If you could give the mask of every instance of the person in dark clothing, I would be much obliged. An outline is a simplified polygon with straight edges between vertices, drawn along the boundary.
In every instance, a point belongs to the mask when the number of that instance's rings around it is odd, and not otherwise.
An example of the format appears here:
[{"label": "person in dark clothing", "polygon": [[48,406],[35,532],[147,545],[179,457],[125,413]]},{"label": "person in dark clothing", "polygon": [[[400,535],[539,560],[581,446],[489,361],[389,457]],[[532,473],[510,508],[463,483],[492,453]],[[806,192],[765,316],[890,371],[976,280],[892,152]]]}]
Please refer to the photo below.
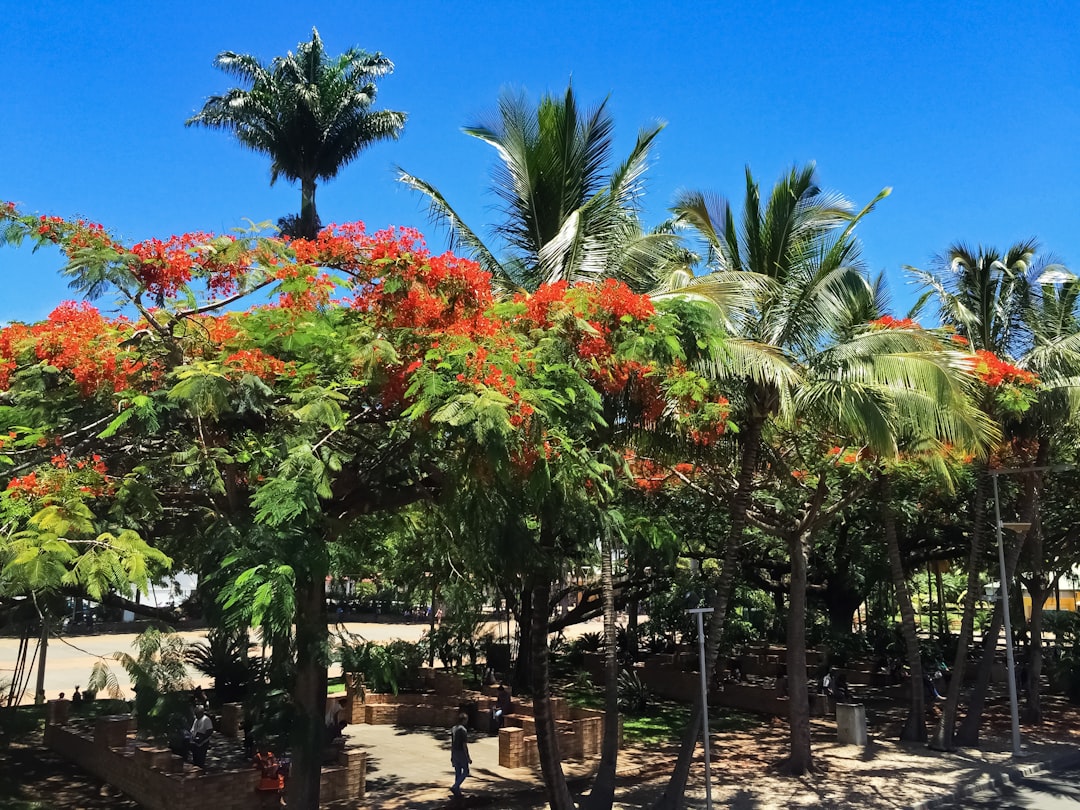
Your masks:
[{"label": "person in dark clothing", "polygon": [[471,762],[468,746],[468,731],[467,726],[468,716],[463,712],[459,714],[458,723],[451,729],[451,762],[455,772],[455,781],[450,790],[458,798],[462,797],[461,785],[469,775],[469,766]]}]

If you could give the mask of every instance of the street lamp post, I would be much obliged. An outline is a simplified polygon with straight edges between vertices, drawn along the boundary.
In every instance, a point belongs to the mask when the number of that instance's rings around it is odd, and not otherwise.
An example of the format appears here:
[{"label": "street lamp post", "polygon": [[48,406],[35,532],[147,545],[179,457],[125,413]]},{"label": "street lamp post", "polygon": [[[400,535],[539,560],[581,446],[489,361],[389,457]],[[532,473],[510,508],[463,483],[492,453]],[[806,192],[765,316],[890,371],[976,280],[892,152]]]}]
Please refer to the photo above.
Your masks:
[{"label": "street lamp post", "polygon": [[707,696],[708,690],[706,667],[705,640],[703,621],[703,615],[713,613],[713,608],[708,607],[691,608],[688,612],[696,616],[699,645],[699,664],[701,688],[702,712],[702,727],[705,773],[706,808],[712,810],[711,789],[710,744],[708,702]]}]

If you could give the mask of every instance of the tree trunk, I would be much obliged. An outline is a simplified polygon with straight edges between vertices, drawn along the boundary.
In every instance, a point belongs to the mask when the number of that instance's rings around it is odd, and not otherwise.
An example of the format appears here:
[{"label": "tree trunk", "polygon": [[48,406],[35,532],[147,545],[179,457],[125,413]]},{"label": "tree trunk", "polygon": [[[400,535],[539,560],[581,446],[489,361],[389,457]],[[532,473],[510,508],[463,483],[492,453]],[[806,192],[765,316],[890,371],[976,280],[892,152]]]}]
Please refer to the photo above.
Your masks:
[{"label": "tree trunk", "polygon": [[[1031,527],[1026,538],[1030,551],[1032,577],[1028,585],[1032,605],[1029,623],[1029,646],[1027,666],[1027,699],[1024,718],[1026,722],[1037,724],[1042,722],[1041,702],[1042,634],[1044,608],[1051,586],[1045,575],[1045,566],[1043,540],[1040,518],[1040,498],[1044,475],[1041,470],[1027,474],[1023,509],[1021,513],[1022,519],[1031,522]],[[1051,447],[1048,439],[1040,439],[1034,465],[1043,468],[1049,461]],[[1021,615],[1023,611],[1022,589],[1020,593]]]},{"label": "tree trunk", "polygon": [[910,676],[910,699],[907,719],[900,735],[902,741],[923,742],[927,740],[922,662],[918,639],[914,610],[900,551],[895,516],[891,501],[891,482],[887,473],[881,472],[879,476],[881,511],[882,521],[885,533],[892,580],[901,616],[901,628]]},{"label": "tree trunk", "polygon": [[[975,684],[968,702],[966,715],[960,725],[956,738],[961,745],[976,747],[979,743],[981,722],[996,654],[998,641],[1004,621],[1000,600],[995,604],[989,629],[983,645],[983,652]],[[1013,581],[1027,536],[1020,536],[1010,539],[1010,544],[1006,548],[1006,581]],[[1037,487],[1042,476],[1031,476],[1019,512],[1022,520],[1031,521],[1036,510]],[[1041,446],[1036,463],[1045,464]]]},{"label": "tree trunk", "polygon": [[808,538],[804,533],[796,532],[789,537],[788,542],[791,565],[791,583],[789,601],[787,645],[787,658],[790,740],[790,754],[784,769],[793,775],[801,775],[813,769],[813,763],[810,742],[810,717],[806,654],[806,623],[807,553]]},{"label": "tree trunk", "polygon": [[610,533],[606,527],[601,532],[601,576],[604,622],[605,650],[605,711],[603,737],[600,762],[592,789],[583,806],[587,810],[611,810],[614,799],[619,739],[618,655],[612,562],[612,547]]},{"label": "tree trunk", "polygon": [[942,570],[940,566],[935,566],[935,579],[937,595],[940,633],[943,641],[947,638],[950,632],[947,613],[947,608],[944,595],[944,590]]},{"label": "tree trunk", "polygon": [[[1028,588],[1031,598],[1031,616],[1029,622],[1029,633],[1030,637],[1027,666],[1027,698],[1024,716],[1025,722],[1036,724],[1041,723],[1042,719],[1040,693],[1040,685],[1042,666],[1042,629],[1045,603],[1050,591],[1048,584],[1043,578],[1043,571],[1037,570],[1033,576],[1038,580],[1029,583]],[[1042,554],[1042,544],[1038,541],[1038,548],[1032,547],[1033,554]],[[1040,535],[1036,526],[1033,541]]]},{"label": "tree trunk", "polygon": [[[706,636],[706,672],[707,684],[712,682],[739,552],[751,502],[753,479],[757,465],[764,419],[755,417],[749,421],[742,435],[743,444],[736,490],[731,500],[729,532],[714,596],[710,603],[713,610],[709,617]],[[695,700],[680,746],[679,755],[671,777],[663,793],[653,804],[653,810],[682,810],[685,806],[685,794],[694,752],[702,724],[703,707],[699,695]]]},{"label": "tree trunk", "polygon": [[979,745],[980,729],[988,689],[996,657],[997,647],[1003,624],[1003,615],[1000,602],[996,602],[992,613],[991,621],[983,641],[983,651],[973,688],[967,704],[967,711],[956,733],[956,741],[960,746],[975,747]]},{"label": "tree trunk", "polygon": [[306,580],[297,582],[296,607],[296,646],[297,664],[293,695],[294,721],[293,734],[293,762],[288,783],[288,807],[315,810],[319,807],[322,751],[324,746],[327,685],[326,656],[328,637],[325,612],[324,582],[325,572],[316,570],[307,572]]},{"label": "tree trunk", "polygon": [[973,506],[973,527],[968,566],[968,579],[959,636],[944,708],[929,747],[940,750],[951,750],[954,746],[954,734],[958,705],[966,668],[968,649],[972,641],[976,603],[986,530],[987,472],[982,468],[978,471]]},{"label": "tree trunk", "polygon": [[300,216],[300,236],[307,239],[315,239],[318,231],[318,220],[315,203],[316,182],[314,178],[301,178],[302,194],[302,200]]},{"label": "tree trunk", "polygon": [[[515,665],[512,681],[514,693],[533,692],[532,674],[532,652],[533,648],[532,639],[533,619],[536,606],[533,601],[533,591],[526,586],[522,591],[518,609],[515,613],[515,620],[517,624],[519,636],[518,643],[518,655]],[[544,611],[548,610],[545,604]]]},{"label": "tree trunk", "polygon": [[532,588],[532,638],[533,704],[535,727],[540,764],[548,800],[551,810],[576,810],[568,787],[562,766],[555,723],[550,702],[548,628],[551,585],[544,573],[538,574],[538,583]]},{"label": "tree trunk", "polygon": [[46,699],[44,684],[47,652],[49,639],[49,633],[48,624],[43,614],[41,617],[41,629],[39,647],[40,654],[38,660],[37,674],[34,703],[39,705],[45,703]]}]

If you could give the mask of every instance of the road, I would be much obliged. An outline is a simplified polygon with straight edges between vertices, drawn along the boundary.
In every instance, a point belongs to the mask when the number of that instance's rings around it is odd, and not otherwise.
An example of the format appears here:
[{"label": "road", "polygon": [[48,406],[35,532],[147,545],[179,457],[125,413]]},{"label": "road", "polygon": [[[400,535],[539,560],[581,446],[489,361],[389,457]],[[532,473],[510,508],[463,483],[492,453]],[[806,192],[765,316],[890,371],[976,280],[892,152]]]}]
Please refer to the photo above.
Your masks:
[{"label": "road", "polygon": [[1064,771],[1053,772],[1025,778],[1018,782],[1012,782],[976,793],[939,806],[952,810],[1080,810],[1080,769],[1072,769]]},{"label": "road", "polygon": [[[101,660],[108,664],[127,696],[131,697],[130,684],[124,669],[110,657],[117,651],[132,653],[136,633],[101,633],[86,635],[71,635],[50,640],[46,661],[45,691],[48,699],[56,698],[61,690],[69,696],[76,685],[85,685],[95,662]],[[341,627],[370,641],[387,641],[395,639],[417,641],[427,628],[426,623],[405,623],[346,622]],[[18,638],[4,637],[0,639],[0,684],[10,681],[15,666],[19,643]],[[205,641],[206,630],[179,632],[186,643]],[[189,675],[194,683],[206,687],[210,686],[210,679],[189,668]],[[33,676],[22,703],[32,703],[35,680]],[[31,655],[35,645],[31,641]]]},{"label": "road", "polygon": [[[71,635],[50,640],[46,662],[45,690],[47,699],[56,698],[61,691],[70,696],[75,685],[85,686],[95,661],[104,661],[115,675],[127,698],[131,697],[130,682],[123,668],[111,658],[116,651],[132,652],[136,633],[98,633],[89,635]],[[416,642],[428,628],[427,622],[403,623],[379,622],[346,622],[331,628],[332,634],[339,628],[370,641],[382,642],[398,639]],[[9,682],[15,666],[19,643],[18,638],[0,637],[0,685]],[[582,633],[602,631],[602,621],[596,620],[567,628],[566,637],[574,637]],[[491,622],[479,629],[478,636],[489,632],[497,639],[505,638],[506,622]],[[180,636],[188,643],[206,640],[206,630],[179,632]],[[196,685],[210,687],[210,679],[189,668],[189,676]],[[22,703],[32,703],[35,680],[33,676]],[[341,674],[331,668],[331,675]],[[35,645],[31,642],[31,655]]]}]

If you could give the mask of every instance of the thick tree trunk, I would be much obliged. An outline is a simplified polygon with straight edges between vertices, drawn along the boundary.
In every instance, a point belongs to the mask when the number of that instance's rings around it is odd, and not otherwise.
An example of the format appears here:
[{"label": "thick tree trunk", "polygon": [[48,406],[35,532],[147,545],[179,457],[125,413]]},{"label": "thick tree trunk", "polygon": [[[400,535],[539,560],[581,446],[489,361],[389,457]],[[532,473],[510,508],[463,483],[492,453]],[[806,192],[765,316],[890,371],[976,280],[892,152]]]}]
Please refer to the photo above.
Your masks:
[{"label": "thick tree trunk", "polygon": [[851,634],[857,609],[866,596],[856,582],[856,578],[852,578],[848,574],[856,564],[852,559],[851,537],[847,527],[842,524],[837,528],[835,549],[833,554],[832,569],[835,573],[828,577],[822,596],[828,616],[831,631],[834,636],[842,636]]},{"label": "thick tree trunk", "polygon": [[297,665],[293,694],[294,722],[293,735],[293,762],[287,789],[288,807],[315,810],[319,807],[322,751],[324,746],[325,729],[324,720],[327,689],[326,654],[328,637],[324,601],[324,573],[320,571],[308,572],[305,581],[297,581],[296,608],[296,643]]},{"label": "thick tree trunk", "polygon": [[316,180],[312,178],[302,178],[301,182],[302,190],[302,200],[300,216],[300,234],[303,238],[312,239],[316,238],[318,229],[318,220],[315,203]]},{"label": "thick tree trunk", "polygon": [[[533,601],[533,591],[526,586],[522,591],[520,601],[515,616],[519,634],[518,645],[518,654],[515,665],[512,682],[515,693],[532,692],[533,688],[532,654],[533,648],[532,639],[533,619],[536,606]],[[546,613],[547,607],[546,603],[543,607]]]},{"label": "thick tree trunk", "polygon": [[532,635],[533,703],[535,726],[540,764],[548,800],[551,810],[575,810],[575,805],[571,796],[562,767],[555,724],[550,701],[548,633],[549,607],[551,585],[544,574],[539,574],[540,582],[532,588]]},{"label": "thick tree trunk", "polygon": [[830,629],[834,635],[849,635],[852,631],[856,611],[863,600],[863,594],[856,589],[848,586],[846,582],[841,580],[842,574],[837,574],[830,577],[822,594],[829,620]]},{"label": "thick tree trunk", "polygon": [[[746,526],[752,495],[753,478],[756,471],[764,419],[751,419],[742,435],[742,452],[736,490],[731,500],[729,533],[714,596],[710,603],[714,613],[709,615],[706,654],[706,681],[711,684],[714,671],[744,530]],[[703,708],[700,697],[696,697],[689,721],[682,738],[678,758],[670,779],[662,795],[653,803],[653,810],[682,810],[685,806],[685,794],[694,752],[702,724]]]},{"label": "thick tree trunk", "polygon": [[619,738],[618,673],[618,656],[612,561],[612,550],[609,530],[605,528],[601,534],[601,576],[604,622],[605,650],[605,713],[601,757],[593,787],[583,806],[587,810],[611,810],[614,799]]},{"label": "thick tree trunk", "polygon": [[882,523],[885,532],[891,576],[901,616],[901,628],[910,675],[910,699],[907,719],[900,735],[901,741],[927,742],[922,662],[917,633],[914,610],[900,551],[895,516],[891,501],[891,483],[887,473],[881,473],[879,479]]},{"label": "thick tree trunk", "polygon": [[954,746],[954,733],[959,700],[966,668],[968,651],[973,634],[976,601],[979,589],[979,576],[983,562],[982,555],[987,528],[986,523],[987,475],[984,469],[979,469],[973,503],[973,527],[968,566],[967,592],[964,600],[961,626],[944,708],[930,743],[930,747],[939,750],[951,750]]},{"label": "thick tree trunk", "polygon": [[801,775],[813,769],[813,763],[810,742],[810,718],[806,653],[806,623],[807,553],[808,537],[803,533],[794,533],[788,540],[791,563],[791,579],[787,642],[787,667],[788,677],[790,754],[784,769],[793,775]]}]

